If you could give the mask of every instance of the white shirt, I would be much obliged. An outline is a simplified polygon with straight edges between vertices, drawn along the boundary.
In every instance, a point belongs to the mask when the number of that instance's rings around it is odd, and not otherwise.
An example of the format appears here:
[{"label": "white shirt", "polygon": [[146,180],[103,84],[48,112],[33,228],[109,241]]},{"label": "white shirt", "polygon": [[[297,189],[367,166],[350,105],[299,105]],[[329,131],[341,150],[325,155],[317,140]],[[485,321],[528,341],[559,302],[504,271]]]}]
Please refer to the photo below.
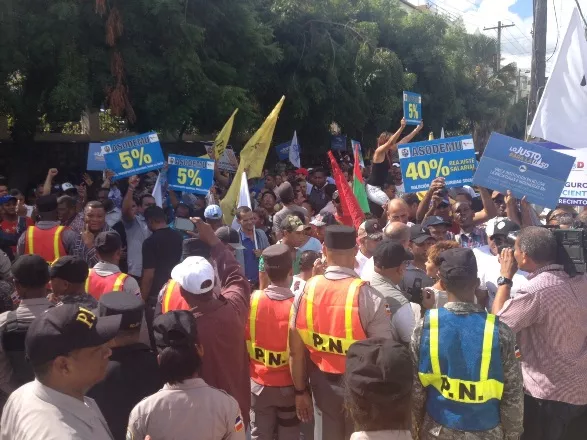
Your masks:
[{"label": "white shirt", "polygon": [[116,207],[113,208],[115,209],[113,209],[107,213],[106,214],[105,220],[108,225],[108,226],[112,227],[122,219],[122,213],[120,209]]},{"label": "white shirt", "polygon": [[364,255],[361,251],[360,249],[359,249],[356,256],[356,260],[355,271],[357,274],[361,274],[366,262],[370,259]]},{"label": "white shirt", "polygon": [[[484,290],[488,292],[488,309],[490,312],[497,292],[497,280],[501,275],[501,266],[498,260],[498,257],[491,254],[489,244],[478,248],[473,249],[477,261],[478,271],[478,276],[480,280],[480,284],[479,289]],[[528,282],[527,277],[527,272],[519,270],[513,277],[513,285],[510,292],[512,298],[516,296],[519,289],[523,288]]]},{"label": "white shirt", "polygon": [[299,275],[294,275],[292,281],[291,289],[296,299],[303,293],[304,288],[306,284],[306,281],[299,277]]},{"label": "white shirt", "polygon": [[413,438],[409,430],[400,431],[398,430],[386,430],[382,431],[364,431],[356,432],[351,435],[350,440],[412,440]]},{"label": "white shirt", "polygon": [[48,387],[35,380],[22,386],[11,394],[4,408],[1,420],[0,440],[62,440],[66,439],[77,440],[109,440],[113,439],[106,422],[97,404],[93,399],[86,397],[82,401]]},{"label": "white shirt", "polygon": [[364,264],[362,269],[360,273],[358,272],[357,272],[360,276],[361,279],[365,281],[371,282],[373,274],[374,274],[374,261],[372,257],[371,256]]}]

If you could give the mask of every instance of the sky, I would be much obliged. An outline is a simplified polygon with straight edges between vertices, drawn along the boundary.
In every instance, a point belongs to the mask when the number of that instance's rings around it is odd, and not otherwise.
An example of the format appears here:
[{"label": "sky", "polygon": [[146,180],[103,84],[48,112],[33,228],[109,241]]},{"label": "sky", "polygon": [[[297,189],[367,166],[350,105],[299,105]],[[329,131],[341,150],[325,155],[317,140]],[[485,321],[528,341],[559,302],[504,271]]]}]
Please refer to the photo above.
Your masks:
[{"label": "sky", "polygon": [[[417,5],[428,5],[439,13],[452,15],[454,17],[462,17],[469,32],[473,33],[478,31],[487,35],[497,37],[497,30],[483,31],[484,27],[496,27],[500,19],[505,24],[515,24],[515,26],[502,30],[502,65],[512,62],[517,62],[520,69],[529,71],[531,64],[533,0],[408,0]],[[560,45],[573,10],[576,6],[574,0],[547,0],[548,4],[547,49],[547,61],[546,74],[549,75],[556,58],[555,52]],[[583,12],[587,15],[587,0],[579,0]],[[559,41],[557,46],[557,37]]]}]

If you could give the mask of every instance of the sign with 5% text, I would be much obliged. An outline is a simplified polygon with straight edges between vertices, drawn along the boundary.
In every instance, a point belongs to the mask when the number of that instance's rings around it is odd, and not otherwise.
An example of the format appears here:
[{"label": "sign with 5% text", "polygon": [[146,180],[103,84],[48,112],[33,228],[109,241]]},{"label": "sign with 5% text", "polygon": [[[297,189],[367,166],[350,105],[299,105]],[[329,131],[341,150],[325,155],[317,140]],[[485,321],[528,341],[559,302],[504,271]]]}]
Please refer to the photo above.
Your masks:
[{"label": "sign with 5% text", "polygon": [[209,159],[176,155],[169,155],[168,160],[168,164],[167,179],[169,188],[175,190],[206,195],[213,184],[214,176],[214,161]]},{"label": "sign with 5% text", "polygon": [[102,145],[102,152],[106,163],[106,167],[115,173],[114,180],[120,179],[162,168],[165,163],[165,161],[157,133],[146,133],[141,135],[119,139]]},{"label": "sign with 5% text", "polygon": [[404,116],[407,125],[419,125],[422,120],[422,100],[421,95],[411,92],[403,91],[403,104]]},{"label": "sign with 5% text", "polygon": [[475,168],[475,152],[472,136],[461,136],[450,138],[405,144],[398,149],[402,173],[406,192],[417,192],[427,190],[434,179],[438,177],[445,178],[446,187],[459,187],[472,184]]}]

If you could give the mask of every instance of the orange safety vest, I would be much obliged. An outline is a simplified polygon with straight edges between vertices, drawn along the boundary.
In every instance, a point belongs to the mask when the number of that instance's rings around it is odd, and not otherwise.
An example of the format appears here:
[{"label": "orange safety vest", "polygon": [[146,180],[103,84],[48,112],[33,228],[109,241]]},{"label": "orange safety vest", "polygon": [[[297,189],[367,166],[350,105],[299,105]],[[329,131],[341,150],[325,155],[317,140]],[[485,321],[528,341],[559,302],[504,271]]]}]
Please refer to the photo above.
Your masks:
[{"label": "orange safety vest", "polygon": [[257,290],[251,296],[250,316],[246,326],[247,347],[250,359],[250,375],[252,380],[261,385],[279,387],[293,386],[293,382],[289,371],[288,335],[289,319],[292,308],[294,297],[283,300],[272,300],[263,291]]},{"label": "orange safety vest", "polygon": [[189,310],[191,309],[181,294],[180,286],[177,282],[173,280],[169,280],[166,287],[165,292],[163,296],[161,305],[163,314],[170,311],[179,310]]},{"label": "orange safety vest", "polygon": [[123,291],[125,281],[128,277],[128,275],[120,272],[105,276],[98,275],[94,269],[90,269],[85,285],[86,292],[98,300],[99,300],[102,295],[106,293]]},{"label": "orange safety vest", "polygon": [[367,338],[359,317],[358,299],[360,288],[365,282],[360,279],[351,277],[339,280],[328,280],[323,276],[317,276],[310,279],[307,283],[299,305],[296,322],[296,328],[309,351],[311,360],[323,372],[342,375],[345,371],[346,352],[353,343]]},{"label": "orange safety vest", "polygon": [[25,254],[37,254],[51,264],[52,263],[61,257],[67,255],[67,253],[61,239],[61,235],[65,227],[63,226],[56,226],[50,229],[43,230],[35,226],[29,226],[27,229],[25,239]]}]

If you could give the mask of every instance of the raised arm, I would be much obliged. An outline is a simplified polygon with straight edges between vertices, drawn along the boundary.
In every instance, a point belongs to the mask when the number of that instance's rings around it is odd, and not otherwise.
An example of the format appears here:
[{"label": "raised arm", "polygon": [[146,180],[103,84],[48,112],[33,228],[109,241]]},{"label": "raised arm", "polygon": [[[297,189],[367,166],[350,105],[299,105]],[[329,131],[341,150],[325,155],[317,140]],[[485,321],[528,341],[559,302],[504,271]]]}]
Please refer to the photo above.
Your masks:
[{"label": "raised arm", "polygon": [[479,191],[483,205],[483,210],[479,212],[475,213],[473,220],[474,225],[479,225],[484,223],[493,218],[497,216],[497,209],[492,199],[489,191],[485,188],[480,188]]},{"label": "raised arm", "polygon": [[438,177],[433,180],[429,189],[420,203],[416,215],[418,222],[424,221],[422,220],[429,215],[431,210],[430,203],[432,201],[433,197],[437,191],[443,189],[445,185],[445,181],[443,177]]},{"label": "raised arm", "polygon": [[55,168],[51,168],[48,172],[43,188],[43,195],[50,195],[54,177],[58,175],[58,170]]},{"label": "raised arm", "polygon": [[134,221],[135,217],[132,207],[134,195],[135,190],[138,185],[140,180],[138,176],[133,176],[129,178],[129,183],[128,188],[123,200],[122,207],[122,217],[125,222],[130,222]]},{"label": "raised arm", "polygon": [[398,142],[398,144],[405,144],[411,142],[414,137],[423,129],[423,119],[417,127],[410,133],[404,137],[401,141]]},{"label": "raised arm", "polygon": [[406,123],[405,118],[402,118],[400,127],[390,138],[384,145],[378,146],[373,155],[372,163],[379,163],[383,162],[388,151],[393,147],[397,148],[396,144],[401,134],[405,128]]}]

